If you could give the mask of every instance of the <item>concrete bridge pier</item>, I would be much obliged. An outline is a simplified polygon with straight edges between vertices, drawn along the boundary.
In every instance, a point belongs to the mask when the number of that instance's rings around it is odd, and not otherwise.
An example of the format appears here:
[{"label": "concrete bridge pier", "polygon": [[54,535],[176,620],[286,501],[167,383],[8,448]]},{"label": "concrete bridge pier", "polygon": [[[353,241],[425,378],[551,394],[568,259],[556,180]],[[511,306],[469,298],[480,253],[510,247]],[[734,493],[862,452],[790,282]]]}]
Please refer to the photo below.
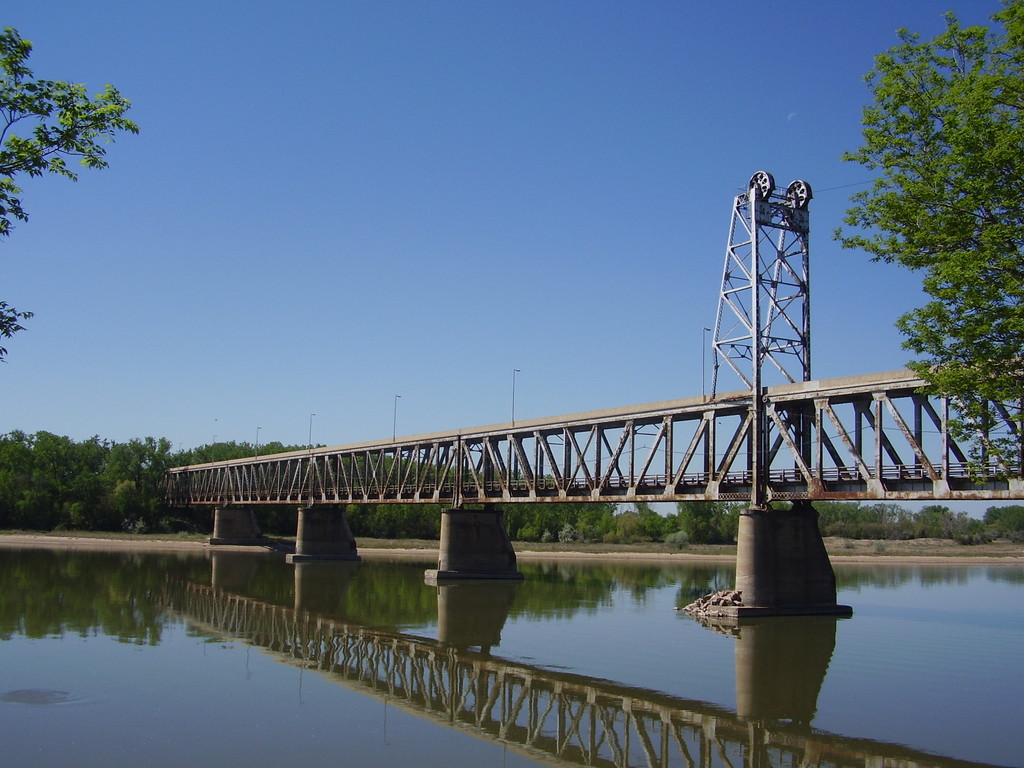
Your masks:
[{"label": "concrete bridge pier", "polygon": [[261,545],[266,544],[255,518],[254,511],[251,507],[239,507],[227,505],[215,508],[214,515],[214,527],[213,534],[209,541],[210,545]]},{"label": "concrete bridge pier", "polygon": [[504,526],[501,510],[489,504],[482,510],[466,510],[455,508],[442,510],[438,568],[426,570],[425,577],[428,582],[451,579],[522,579],[523,575],[517,570],[517,559],[510,539]]},{"label": "concrete bridge pier", "polygon": [[287,556],[286,560],[291,563],[315,560],[332,560],[355,561],[360,560],[357,550],[356,542],[352,534],[343,508],[336,508],[316,506],[298,508],[296,543],[295,553]]},{"label": "concrete bridge pier", "polygon": [[818,527],[818,514],[809,501],[794,501],[790,510],[776,510],[753,507],[742,512],[739,523],[736,577],[736,589],[742,593],[742,605],[734,609],[737,616],[768,615],[853,615],[850,607],[837,604],[835,576]]}]

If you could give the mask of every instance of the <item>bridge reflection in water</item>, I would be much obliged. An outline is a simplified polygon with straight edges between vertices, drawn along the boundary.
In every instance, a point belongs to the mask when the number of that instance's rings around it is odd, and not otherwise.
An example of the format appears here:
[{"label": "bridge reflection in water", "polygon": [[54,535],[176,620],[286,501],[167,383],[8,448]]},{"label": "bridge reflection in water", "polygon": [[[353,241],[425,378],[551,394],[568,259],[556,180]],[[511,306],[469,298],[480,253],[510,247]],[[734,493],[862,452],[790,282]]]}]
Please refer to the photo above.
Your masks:
[{"label": "bridge reflection in water", "polygon": [[213,586],[193,583],[168,584],[166,604],[202,631],[231,636],[267,650],[288,663],[315,670],[412,713],[499,742],[531,758],[547,763],[609,767],[814,766],[856,767],[881,766],[945,767],[982,765],[918,752],[904,747],[826,733],[810,727],[835,643],[837,618],[821,616],[746,621],[739,626],[714,627],[734,636],[737,712],[709,703],[496,658],[489,650],[497,645],[520,584],[476,582],[437,586],[438,640],[378,630],[344,621],[345,595],[360,566],[356,563],[297,563],[293,606],[280,605],[243,595],[250,573],[244,569],[250,558],[214,557]]}]

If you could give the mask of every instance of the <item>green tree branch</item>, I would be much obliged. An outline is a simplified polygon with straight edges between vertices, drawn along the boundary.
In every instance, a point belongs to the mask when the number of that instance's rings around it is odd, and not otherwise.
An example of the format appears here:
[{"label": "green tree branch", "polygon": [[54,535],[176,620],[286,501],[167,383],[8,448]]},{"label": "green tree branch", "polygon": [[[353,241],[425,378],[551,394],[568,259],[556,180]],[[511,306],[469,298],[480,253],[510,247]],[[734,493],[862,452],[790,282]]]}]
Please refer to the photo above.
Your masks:
[{"label": "green tree branch", "polygon": [[[899,45],[878,57],[866,79],[875,99],[863,112],[863,145],[843,158],[879,173],[870,189],[855,194],[843,222],[851,229],[836,230],[843,246],[866,250],[873,258],[923,272],[922,285],[932,300],[897,319],[905,347],[918,355],[908,366],[926,380],[933,392],[950,398],[959,412],[958,432],[976,438],[976,461],[1001,467],[1007,473],[1020,475],[1024,427],[1024,89],[1024,0],[1004,0],[1003,9],[993,16],[996,28],[961,27],[953,14],[946,14],[946,30],[933,40],[922,42],[918,35],[901,29]],[[1016,429],[993,434],[993,408],[1007,415]]]},{"label": "green tree branch", "polygon": [[[19,175],[36,177],[49,173],[77,181],[77,170],[67,162],[74,159],[87,168],[107,168],[106,147],[121,132],[139,133],[138,125],[125,116],[131,104],[109,83],[96,97],[89,98],[84,85],[60,81],[36,79],[26,63],[32,51],[32,43],[22,38],[16,30],[7,27],[0,36],[0,236],[10,236],[14,221],[28,222],[28,216],[21,199],[22,191],[14,179]],[[0,337],[9,338],[16,332],[24,329],[20,322],[31,317],[33,313],[16,310],[0,301]],[[0,346],[0,361],[7,355],[7,349]]]}]

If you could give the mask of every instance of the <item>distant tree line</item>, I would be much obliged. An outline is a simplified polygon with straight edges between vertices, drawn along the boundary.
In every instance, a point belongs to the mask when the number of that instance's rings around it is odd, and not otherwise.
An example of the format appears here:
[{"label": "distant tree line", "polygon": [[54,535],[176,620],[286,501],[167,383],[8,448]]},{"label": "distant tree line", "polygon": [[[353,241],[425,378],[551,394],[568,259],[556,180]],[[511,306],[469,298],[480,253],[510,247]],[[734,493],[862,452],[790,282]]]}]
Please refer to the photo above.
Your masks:
[{"label": "distant tree line", "polygon": [[[16,430],[0,436],[0,528],[34,530],[76,530],[148,532],[207,531],[212,525],[212,517],[207,509],[172,509],[164,501],[165,471],[174,466],[255,455],[257,448],[249,443],[221,442],[187,451],[172,452],[172,443],[164,438],[147,437],[122,443],[94,437],[81,441],[43,431],[30,434]],[[293,449],[278,443],[269,443],[258,448],[265,454]]]},{"label": "distant tree line", "polygon": [[[223,441],[175,452],[169,440],[149,437],[120,443],[95,437],[80,442],[47,432],[0,434],[0,529],[122,531],[140,533],[212,530],[212,516],[208,508],[173,508],[164,502],[165,472],[171,467],[306,449],[273,441],[258,446],[245,442]],[[727,544],[735,542],[742,503],[698,501],[676,503],[674,512],[664,515],[645,503],[517,503],[502,506],[506,528],[514,540],[571,543],[622,543],[663,542],[676,549],[692,544]],[[875,539],[946,538],[969,544],[1001,537],[1024,541],[1024,504],[988,508],[982,521],[935,503],[913,512],[895,503],[815,502],[823,536]],[[438,539],[441,505],[407,504],[347,505],[346,512],[355,537],[399,539]],[[263,531],[271,535],[295,535],[295,505],[256,506],[257,519]]]},{"label": "distant tree line", "polygon": [[1015,509],[1011,507],[990,507],[982,521],[971,517],[964,512],[953,512],[949,507],[937,504],[927,505],[914,512],[898,504],[825,501],[813,503],[819,514],[819,526],[823,535],[854,539],[876,539],[903,540],[917,538],[932,538],[951,539],[964,544],[982,543],[1000,537],[1024,536],[1024,516],[1019,517],[1020,526],[1015,528],[1016,521],[1010,514],[1005,522],[1000,522],[997,509]]},{"label": "distant tree line", "polygon": [[171,464],[171,444],[165,439],[146,438],[118,444],[95,437],[79,442],[47,432],[31,434],[14,431],[0,437],[0,527],[36,530],[72,529],[141,531],[155,528],[166,514],[162,501],[163,473]]}]

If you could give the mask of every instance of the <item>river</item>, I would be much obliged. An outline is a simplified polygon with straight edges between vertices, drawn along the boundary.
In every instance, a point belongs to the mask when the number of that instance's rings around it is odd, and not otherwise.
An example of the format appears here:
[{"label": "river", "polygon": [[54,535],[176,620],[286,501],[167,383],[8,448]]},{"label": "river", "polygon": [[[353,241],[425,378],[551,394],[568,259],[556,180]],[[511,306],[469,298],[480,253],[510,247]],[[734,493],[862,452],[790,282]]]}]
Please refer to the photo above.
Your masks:
[{"label": "river", "polygon": [[495,766],[915,766],[1024,765],[1024,567],[1002,565],[838,565],[839,603],[854,606],[853,618],[772,618],[731,626],[705,626],[677,609],[702,594],[732,585],[732,566],[620,561],[520,561],[524,582],[430,586],[422,578],[430,559],[370,555],[358,563],[286,563],[283,553],[192,550],[171,553],[4,548],[0,550],[0,732],[4,767],[194,766]]}]

